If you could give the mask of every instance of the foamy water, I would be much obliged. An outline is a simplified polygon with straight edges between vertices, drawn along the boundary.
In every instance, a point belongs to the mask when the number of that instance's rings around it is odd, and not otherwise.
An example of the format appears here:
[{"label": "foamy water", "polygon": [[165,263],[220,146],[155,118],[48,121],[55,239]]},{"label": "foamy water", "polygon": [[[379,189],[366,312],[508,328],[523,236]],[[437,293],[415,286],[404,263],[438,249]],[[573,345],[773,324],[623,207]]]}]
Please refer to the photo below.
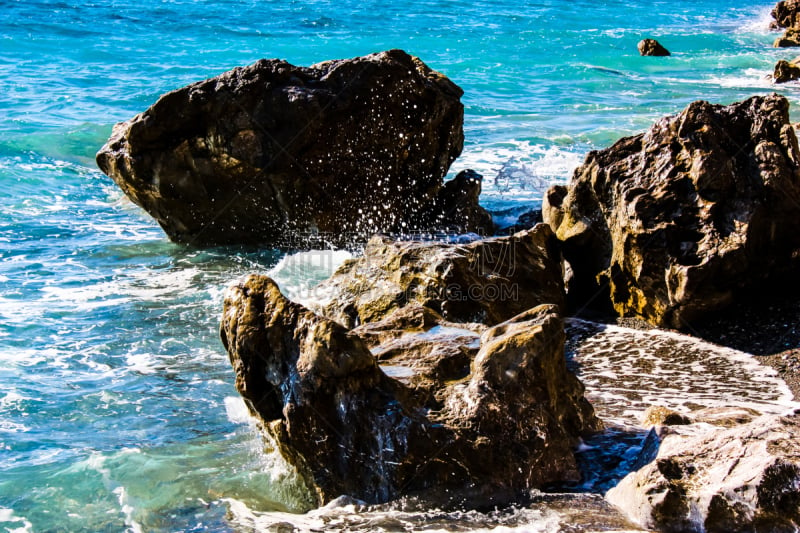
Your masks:
[{"label": "foamy water", "polygon": [[571,319],[567,323],[571,340],[568,351],[572,368],[587,387],[587,396],[600,416],[609,423],[621,426],[638,425],[648,407],[661,406],[687,414],[704,408],[725,407],[739,407],[755,410],[764,414],[783,414],[800,407],[788,387],[773,368],[760,364],[752,355],[676,333],[657,330],[644,331]]}]

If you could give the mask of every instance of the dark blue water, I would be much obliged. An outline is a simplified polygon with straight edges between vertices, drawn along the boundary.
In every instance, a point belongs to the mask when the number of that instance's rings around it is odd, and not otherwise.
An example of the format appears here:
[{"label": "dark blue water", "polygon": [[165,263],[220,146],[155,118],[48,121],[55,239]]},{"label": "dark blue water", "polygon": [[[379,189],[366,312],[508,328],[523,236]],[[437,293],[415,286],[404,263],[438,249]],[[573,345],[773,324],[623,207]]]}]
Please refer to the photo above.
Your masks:
[{"label": "dark blue water", "polygon": [[[264,444],[245,416],[217,330],[222,294],[229,281],[252,270],[267,271],[281,259],[270,251],[230,249],[193,250],[170,244],[155,223],[129,202],[93,165],[94,154],[110,134],[112,125],[142,111],[166,91],[264,57],[278,57],[300,65],[403,47],[465,88],[467,149],[452,169],[474,168],[486,176],[483,204],[493,209],[536,207],[547,184],[565,180],[589,149],[604,147],[699,98],[722,103],[776,90],[764,77],[778,59],[794,55],[770,48],[766,14],[771,5],[742,1],[601,2],[575,1],[384,2],[367,1],[80,1],[0,1],[0,531],[216,531],[246,527],[226,515],[233,502],[255,512],[306,510],[309,501],[277,459],[263,452]],[[674,52],[671,58],[640,58],[635,43],[644,36],[655,36]],[[279,273],[288,290],[321,276],[319,267]],[[777,87],[795,102],[797,87]]]}]

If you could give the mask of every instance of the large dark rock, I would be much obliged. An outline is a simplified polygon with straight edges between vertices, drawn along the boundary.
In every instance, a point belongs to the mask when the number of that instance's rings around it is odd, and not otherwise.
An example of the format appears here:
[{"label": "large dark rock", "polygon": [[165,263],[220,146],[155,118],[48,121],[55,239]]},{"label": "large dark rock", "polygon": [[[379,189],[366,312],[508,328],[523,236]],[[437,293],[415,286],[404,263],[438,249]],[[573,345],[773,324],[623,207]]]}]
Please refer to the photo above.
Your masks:
[{"label": "large dark rock", "polygon": [[800,15],[800,0],[783,0],[778,2],[771,12],[771,14],[775,21],[772,26],[776,28],[800,28]]},{"label": "large dark rock", "polygon": [[641,56],[670,56],[671,54],[667,49],[656,40],[648,38],[640,41],[637,45],[638,50]]},{"label": "large dark rock", "polygon": [[770,415],[761,417],[748,424],[726,428],[700,429],[698,434],[685,434],[674,430],[666,431],[662,437],[655,457],[640,469],[630,474],[607,493],[607,499],[644,527],[664,532],[685,533],[719,533],[742,532],[769,533],[797,531],[800,526],[800,442],[797,438],[800,427],[800,415],[782,417]]},{"label": "large dark rock", "polygon": [[[476,203],[481,183],[462,179],[443,189],[443,178],[463,146],[463,119],[462,90],[449,79],[403,51],[393,50],[354,59],[324,62],[305,69],[279,60],[263,60],[165,94],[150,109],[115,127],[110,139],[97,155],[98,164],[132,200],[151,214],[174,241],[200,245],[226,243],[285,243],[309,233],[330,233],[332,239],[348,240],[348,235],[452,228],[469,231],[486,229],[486,214]],[[441,215],[448,210],[456,211],[455,221]]]},{"label": "large dark rock", "polygon": [[[382,370],[366,342],[357,333],[284,298],[270,278],[252,275],[226,292],[221,335],[236,373],[236,385],[253,415],[257,418],[281,454],[294,465],[323,505],[343,493],[370,502],[384,502],[406,494],[435,489],[437,494],[449,493],[454,500],[489,505],[507,502],[527,493],[532,488],[578,479],[579,475],[573,452],[580,436],[599,428],[599,424],[583,394],[583,387],[574,375],[567,371],[564,353],[564,325],[555,306],[543,305],[477,335],[476,331],[436,325],[441,317],[422,307],[405,308],[365,335],[387,373]],[[378,334],[381,328],[389,332],[384,339]]]},{"label": "large dark rock", "polygon": [[697,101],[677,116],[662,119],[643,134],[622,139],[609,148],[590,153],[567,187],[559,186],[548,191],[543,206],[544,218],[563,243],[563,252],[574,273],[568,291],[586,302],[607,288],[614,307],[620,316],[639,316],[657,325],[682,328],[706,314],[729,305],[739,294],[794,271],[800,252],[800,180],[797,137],[789,121],[789,103],[783,96],[757,96],[726,107]]},{"label": "large dark rock", "polygon": [[541,225],[511,236],[487,239],[461,245],[425,242],[399,241],[374,236],[369,242],[362,257],[345,262],[331,278],[316,288],[318,292],[328,299],[319,309],[321,313],[349,327],[380,320],[409,303],[418,303],[441,314],[445,319],[456,322],[476,322],[493,325],[543,303],[562,305],[564,300],[560,250],[550,228]]}]

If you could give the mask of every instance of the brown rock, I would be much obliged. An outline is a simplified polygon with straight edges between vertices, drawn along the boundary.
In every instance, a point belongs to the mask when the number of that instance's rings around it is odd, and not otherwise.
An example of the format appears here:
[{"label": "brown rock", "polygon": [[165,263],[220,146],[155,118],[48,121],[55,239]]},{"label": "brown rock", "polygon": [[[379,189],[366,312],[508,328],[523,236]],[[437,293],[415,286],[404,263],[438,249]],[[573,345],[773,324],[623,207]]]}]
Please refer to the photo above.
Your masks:
[{"label": "brown rock", "polygon": [[785,31],[783,35],[775,40],[773,44],[774,48],[785,47],[795,47],[800,46],[800,30],[792,28],[790,28]]},{"label": "brown rock", "polygon": [[[480,185],[464,179],[443,189],[443,177],[463,147],[463,119],[462,90],[443,75],[403,51],[393,50],[354,59],[330,61],[304,68],[278,60],[263,60],[165,94],[150,109],[115,127],[108,143],[96,154],[99,168],[114,179],[127,196],[153,216],[172,240],[197,245],[237,243],[300,244],[306,234],[328,233],[343,245],[355,234],[443,229],[455,226],[471,231],[485,230],[486,214],[475,202]],[[458,218],[454,223],[435,208],[434,202],[454,211]]]},{"label": "brown rock", "polygon": [[334,275],[318,287],[319,292],[330,294],[329,301],[318,309],[320,313],[333,319],[348,327],[378,321],[410,303],[418,303],[433,310],[451,322],[474,322],[493,325],[542,303],[562,305],[564,300],[560,253],[550,229],[543,224],[511,236],[486,239],[462,245],[437,243],[399,242],[377,236],[370,240],[362,257],[344,263]]},{"label": "brown rock", "polygon": [[775,25],[779,28],[795,28],[800,27],[800,18],[798,14],[800,11],[800,0],[783,0],[778,2],[771,12],[773,19],[775,19]]},{"label": "brown rock", "polygon": [[800,79],[800,58],[797,58],[791,61],[779,60],[775,67],[773,75],[773,81],[776,83],[783,83]]},{"label": "brown rock", "polygon": [[[567,369],[564,354],[564,326],[555,306],[541,306],[484,332],[477,348],[477,336],[469,330],[453,331],[412,319],[415,330],[373,348],[385,368],[405,366],[409,373],[395,380],[385,374],[359,335],[284,298],[270,278],[252,275],[227,291],[220,333],[236,373],[236,385],[250,409],[287,461],[296,467],[323,505],[343,493],[375,504],[428,489],[474,504],[491,505],[511,501],[533,488],[576,479],[579,475],[573,452],[579,438],[601,426],[583,395],[583,386]],[[398,315],[385,323],[391,329],[407,320]]]},{"label": "brown rock", "polygon": [[691,423],[691,419],[685,415],[668,408],[661,406],[651,406],[646,410],[641,423],[642,427],[649,428],[655,426],[663,426],[686,425]]},{"label": "brown rock", "polygon": [[640,41],[637,46],[639,52],[641,56],[671,56],[670,52],[657,41],[658,40],[648,38]]},{"label": "brown rock", "polygon": [[800,251],[800,162],[796,135],[788,120],[789,102],[780,95],[754,97],[725,107],[697,101],[677,116],[660,120],[644,134],[622,139],[608,149],[590,153],[567,187],[556,187],[547,192],[543,207],[544,218],[563,243],[563,252],[574,273],[568,290],[584,302],[596,297],[607,286],[613,306],[620,316],[641,317],[656,325],[679,328],[723,308],[747,291],[794,271]]},{"label": "brown rock", "polygon": [[472,170],[465,170],[457,174],[453,179],[446,182],[430,206],[421,214],[420,223],[422,228],[443,228],[455,233],[476,232],[481,235],[492,235],[494,231],[494,225],[491,215],[478,204],[483,176]]},{"label": "brown rock", "polygon": [[726,429],[714,429],[694,436],[669,433],[661,439],[657,455],[653,461],[627,476],[607,494],[607,498],[645,528],[666,532],[690,533],[694,532],[725,533],[737,531],[768,532],[796,531],[800,525],[800,443],[796,437],[800,428],[800,417],[796,414],[788,417],[764,416],[749,424]]}]

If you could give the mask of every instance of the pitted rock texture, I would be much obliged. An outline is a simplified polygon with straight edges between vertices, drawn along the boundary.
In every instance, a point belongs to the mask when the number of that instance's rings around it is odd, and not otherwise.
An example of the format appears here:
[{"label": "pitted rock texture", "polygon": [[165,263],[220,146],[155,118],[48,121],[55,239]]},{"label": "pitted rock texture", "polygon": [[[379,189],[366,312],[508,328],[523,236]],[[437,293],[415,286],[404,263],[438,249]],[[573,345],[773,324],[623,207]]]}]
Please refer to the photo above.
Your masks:
[{"label": "pitted rock texture", "polygon": [[684,328],[725,307],[742,295],[797,271],[800,247],[800,158],[794,129],[789,122],[789,103],[784,97],[772,94],[725,106],[696,101],[678,115],[661,119],[645,133],[622,139],[609,148],[589,153],[583,165],[576,170],[568,186],[555,186],[547,192],[543,207],[544,220],[554,229],[573,274],[568,286],[571,301],[586,302],[607,292],[618,315],[640,317],[660,326]]},{"label": "pitted rock texture", "polygon": [[96,155],[99,168],[113,179],[131,200],[154,217],[173,241],[198,245],[255,243],[302,247],[305,235],[325,234],[345,245],[354,234],[432,230],[486,231],[486,212],[477,205],[481,177],[459,181],[443,191],[443,178],[463,147],[463,91],[449,79],[403,51],[393,50],[357,58],[324,62],[305,69],[280,60],[262,60],[167,93],[143,113],[115,126],[111,137]]},{"label": "pitted rock texture", "polygon": [[[285,458],[295,466],[322,505],[343,494],[372,503],[384,502],[409,494],[419,494],[431,489],[472,505],[495,505],[517,500],[535,488],[580,478],[573,451],[580,437],[601,427],[583,393],[583,385],[567,370],[564,349],[564,324],[555,305],[541,305],[492,328],[459,329],[438,324],[439,317],[422,307],[408,307],[370,327],[370,348],[358,333],[286,299],[269,277],[252,275],[227,290],[220,333],[236,374],[236,385],[249,408]],[[405,370],[397,379],[387,375],[389,368]]]}]

